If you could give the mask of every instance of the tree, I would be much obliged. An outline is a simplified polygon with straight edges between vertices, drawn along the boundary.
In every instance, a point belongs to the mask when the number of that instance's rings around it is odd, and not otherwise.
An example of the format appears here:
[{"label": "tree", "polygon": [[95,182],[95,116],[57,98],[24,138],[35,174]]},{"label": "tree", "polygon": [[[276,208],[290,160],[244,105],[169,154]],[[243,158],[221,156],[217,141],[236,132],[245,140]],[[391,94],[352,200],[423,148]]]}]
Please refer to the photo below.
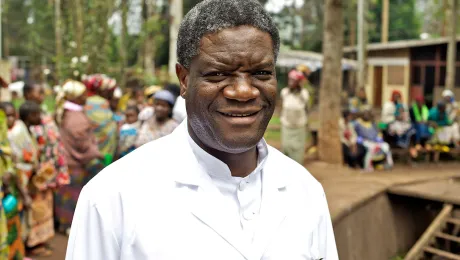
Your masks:
[{"label": "tree", "polygon": [[323,66],[321,78],[320,97],[319,106],[320,104],[320,125],[318,138],[319,158],[323,161],[335,164],[342,164],[342,150],[339,133],[340,103],[340,94],[342,87],[342,70],[341,65],[343,42],[342,0],[325,0],[324,9],[324,24],[323,57]]},{"label": "tree", "polygon": [[170,4],[169,8],[170,12],[170,36],[169,47],[170,45],[169,52],[169,61],[168,66],[169,76],[170,80],[176,79],[175,66],[177,62],[177,56],[176,52],[177,46],[177,37],[179,30],[180,24],[182,20],[183,14],[183,0],[170,0]]},{"label": "tree", "polygon": [[129,5],[128,0],[121,0],[121,6],[120,4],[122,14],[121,16],[122,18],[120,42],[120,66],[121,86],[124,87],[126,82],[126,75],[125,71],[127,66],[127,44],[126,44],[128,34],[127,23],[127,17]]},{"label": "tree", "polygon": [[456,34],[457,18],[458,0],[450,0],[450,9],[451,9],[450,13],[449,40],[447,57],[446,84],[446,89],[453,89],[455,86],[456,61],[457,52],[456,48],[457,44]]},{"label": "tree", "polygon": [[[389,0],[389,13],[391,16],[391,21],[388,30],[389,32],[388,37],[389,41],[405,40],[412,39],[418,39],[421,32],[421,18],[416,8],[417,0]],[[381,42],[382,23],[383,1],[387,0],[375,0],[370,2],[369,9],[369,42]]]},{"label": "tree", "polygon": [[56,57],[55,61],[56,67],[56,77],[58,81],[61,79],[62,73],[62,60],[63,56],[62,29],[61,5],[61,0],[55,0],[54,5],[55,3],[55,31],[56,53]]}]

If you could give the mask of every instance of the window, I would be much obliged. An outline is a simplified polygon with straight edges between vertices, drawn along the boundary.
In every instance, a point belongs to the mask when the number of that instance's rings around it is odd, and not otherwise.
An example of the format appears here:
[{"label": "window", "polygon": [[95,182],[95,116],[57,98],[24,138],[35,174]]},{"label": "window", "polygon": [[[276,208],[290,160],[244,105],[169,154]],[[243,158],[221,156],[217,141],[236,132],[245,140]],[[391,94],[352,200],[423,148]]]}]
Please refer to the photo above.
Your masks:
[{"label": "window", "polygon": [[387,73],[388,71],[387,75],[388,79],[387,78],[388,85],[404,85],[404,81],[405,67],[403,66],[388,66]]}]

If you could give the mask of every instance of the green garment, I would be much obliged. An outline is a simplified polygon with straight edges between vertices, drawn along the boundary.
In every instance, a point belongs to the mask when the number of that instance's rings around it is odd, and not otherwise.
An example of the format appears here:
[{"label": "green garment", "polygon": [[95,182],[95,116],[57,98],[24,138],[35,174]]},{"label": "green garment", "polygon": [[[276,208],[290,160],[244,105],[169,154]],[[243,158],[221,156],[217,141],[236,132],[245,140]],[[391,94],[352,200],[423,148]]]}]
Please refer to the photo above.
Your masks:
[{"label": "green garment", "polygon": [[416,122],[418,122],[427,121],[429,116],[429,110],[427,106],[425,105],[422,106],[422,110],[421,111],[416,103],[413,103],[412,107],[414,115]]},{"label": "green garment", "polygon": [[431,121],[435,122],[439,127],[448,126],[452,124],[451,119],[450,121],[448,115],[445,111],[443,114],[444,114],[442,117],[438,108],[437,107],[433,107],[429,112],[429,115],[428,120]]}]

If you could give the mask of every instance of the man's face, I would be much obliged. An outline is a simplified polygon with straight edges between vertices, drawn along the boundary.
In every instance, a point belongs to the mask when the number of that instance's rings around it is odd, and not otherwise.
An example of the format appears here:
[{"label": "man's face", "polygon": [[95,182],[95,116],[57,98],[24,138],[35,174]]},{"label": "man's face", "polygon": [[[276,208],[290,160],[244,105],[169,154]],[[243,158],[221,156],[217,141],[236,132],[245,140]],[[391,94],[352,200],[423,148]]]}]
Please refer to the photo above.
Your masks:
[{"label": "man's face", "polygon": [[298,87],[299,87],[299,81],[297,79],[290,77],[288,79],[288,87],[292,89],[294,89]]},{"label": "man's face", "polygon": [[248,26],[242,26],[223,30],[215,34],[207,35],[202,38],[198,56],[193,59],[189,71],[180,65],[176,67],[177,73],[181,83],[181,92],[186,101],[189,128],[194,132],[203,144],[210,148],[227,153],[242,153],[254,147],[262,138],[275,107],[277,84],[275,69],[275,61],[272,40],[269,34]]}]

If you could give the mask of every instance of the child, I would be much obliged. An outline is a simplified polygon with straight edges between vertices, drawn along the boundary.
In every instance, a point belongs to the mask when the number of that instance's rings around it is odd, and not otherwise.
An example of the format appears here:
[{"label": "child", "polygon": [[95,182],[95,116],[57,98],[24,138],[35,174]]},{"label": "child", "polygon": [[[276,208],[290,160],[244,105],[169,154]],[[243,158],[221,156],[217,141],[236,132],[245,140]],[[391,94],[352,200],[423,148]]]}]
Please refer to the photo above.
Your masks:
[{"label": "child", "polygon": [[142,122],[138,121],[139,109],[137,106],[129,106],[125,112],[125,124],[121,127],[120,132],[120,137],[118,149],[119,158],[121,158],[132,151],[136,149],[135,143],[137,139],[138,133]]}]

